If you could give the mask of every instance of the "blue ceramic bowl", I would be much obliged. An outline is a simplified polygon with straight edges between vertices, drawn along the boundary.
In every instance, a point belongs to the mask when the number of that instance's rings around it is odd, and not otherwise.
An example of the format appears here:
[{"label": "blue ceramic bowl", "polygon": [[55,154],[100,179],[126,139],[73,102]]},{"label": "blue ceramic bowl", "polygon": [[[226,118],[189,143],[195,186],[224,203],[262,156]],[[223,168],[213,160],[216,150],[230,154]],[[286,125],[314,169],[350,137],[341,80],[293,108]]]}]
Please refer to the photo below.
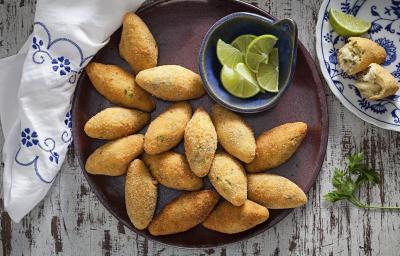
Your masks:
[{"label": "blue ceramic bowl", "polygon": [[[263,111],[273,107],[278,101],[290,84],[292,79],[295,68],[297,48],[297,25],[292,19],[285,19],[278,21],[274,21],[265,17],[251,13],[243,12],[236,12],[222,18],[213,25],[206,34],[201,45],[199,56],[199,70],[206,90],[210,96],[217,102],[223,106],[234,111],[244,113],[255,113]],[[222,66],[217,58],[216,51],[216,45],[219,38],[228,43],[232,42],[235,38],[244,34],[252,34],[257,35],[272,34],[278,37],[277,45],[279,53],[279,93],[260,93],[251,98],[245,99],[238,98],[230,94],[225,90],[220,81],[220,74]]]}]

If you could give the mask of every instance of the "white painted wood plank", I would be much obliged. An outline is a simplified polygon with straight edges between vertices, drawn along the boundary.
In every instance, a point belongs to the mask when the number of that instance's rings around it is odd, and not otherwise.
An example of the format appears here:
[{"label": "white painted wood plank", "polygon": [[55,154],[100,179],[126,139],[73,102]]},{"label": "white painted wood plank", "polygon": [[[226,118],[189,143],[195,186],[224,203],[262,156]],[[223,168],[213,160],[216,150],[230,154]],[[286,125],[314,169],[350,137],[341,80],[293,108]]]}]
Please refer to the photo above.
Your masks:
[{"label": "white painted wood plank", "polygon": [[[329,110],[330,124],[329,142],[325,162],[316,183],[309,194],[309,202],[306,206],[296,210],[272,229],[252,239],[226,247],[207,250],[189,250],[167,247],[147,240],[124,228],[99,202],[88,186],[72,152],[65,163],[48,196],[20,224],[12,223],[0,205],[0,255],[112,255],[398,255],[400,248],[400,233],[399,212],[368,211],[360,210],[344,203],[339,203],[334,205],[324,202],[322,196],[332,188],[330,181],[334,167],[345,167],[344,157],[355,149],[364,150],[370,161],[371,165],[381,171],[382,186],[361,191],[360,195],[371,203],[382,204],[400,205],[400,138],[399,134],[374,127],[360,120],[344,108],[334,97],[325,85]],[[21,0],[0,0],[0,57],[8,56],[16,52],[29,34],[33,20],[35,1]],[[274,0],[248,1],[257,5],[279,18],[290,17],[298,21],[300,39],[315,58],[314,29],[321,0],[284,1]],[[4,140],[0,133],[0,147]]]}]

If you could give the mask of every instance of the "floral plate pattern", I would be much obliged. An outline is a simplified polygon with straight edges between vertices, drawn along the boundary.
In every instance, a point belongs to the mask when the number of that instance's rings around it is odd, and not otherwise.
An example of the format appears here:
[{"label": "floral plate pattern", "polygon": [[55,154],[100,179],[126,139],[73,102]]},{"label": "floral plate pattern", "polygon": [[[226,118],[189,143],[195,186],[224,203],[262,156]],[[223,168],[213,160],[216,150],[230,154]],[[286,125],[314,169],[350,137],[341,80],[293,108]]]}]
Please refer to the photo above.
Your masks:
[{"label": "floral plate pattern", "polygon": [[394,95],[379,101],[372,101],[367,99],[362,96],[354,85],[355,78],[344,73],[338,63],[337,55],[338,51],[345,43],[345,38],[334,32],[328,21],[328,13],[331,8],[339,10],[371,22],[372,24],[370,31],[365,36],[376,42],[386,49],[387,57],[384,65],[399,81],[400,77],[400,58],[397,53],[397,49],[400,49],[400,1],[392,0],[325,0],[321,6],[316,29],[316,47],[317,55],[322,73],[330,88],[335,95],[346,108],[363,120],[382,128],[391,130],[400,131],[400,90]]}]

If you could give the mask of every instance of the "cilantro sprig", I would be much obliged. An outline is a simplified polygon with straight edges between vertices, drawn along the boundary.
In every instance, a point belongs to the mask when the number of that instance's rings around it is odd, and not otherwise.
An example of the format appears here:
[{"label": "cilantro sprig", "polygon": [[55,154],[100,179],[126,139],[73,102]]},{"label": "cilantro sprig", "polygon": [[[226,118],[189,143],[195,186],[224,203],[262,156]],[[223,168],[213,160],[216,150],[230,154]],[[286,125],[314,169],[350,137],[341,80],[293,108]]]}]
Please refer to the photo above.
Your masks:
[{"label": "cilantro sprig", "polygon": [[383,209],[400,210],[400,207],[378,206],[373,205],[369,205],[363,202],[353,194],[364,184],[369,183],[375,185],[379,183],[379,175],[377,171],[371,168],[369,168],[364,159],[364,155],[361,151],[360,153],[356,153],[348,157],[348,168],[346,171],[337,168],[335,169],[332,181],[333,187],[336,188],[332,191],[324,195],[325,200],[332,202],[336,202],[342,200],[347,200],[356,206],[361,208],[370,209]]}]

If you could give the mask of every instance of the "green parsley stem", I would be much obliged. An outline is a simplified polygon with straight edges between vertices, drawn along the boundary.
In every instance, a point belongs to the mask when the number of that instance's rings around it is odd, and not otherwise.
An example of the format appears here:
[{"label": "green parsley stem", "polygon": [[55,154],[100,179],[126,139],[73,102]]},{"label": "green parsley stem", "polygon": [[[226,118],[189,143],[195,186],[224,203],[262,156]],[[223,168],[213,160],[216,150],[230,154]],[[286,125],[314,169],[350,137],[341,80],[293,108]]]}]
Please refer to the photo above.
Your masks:
[{"label": "green parsley stem", "polygon": [[381,206],[368,205],[360,201],[355,197],[354,196],[349,199],[350,203],[351,202],[355,205],[361,208],[368,209],[379,209],[396,210],[400,210],[400,207]]}]

